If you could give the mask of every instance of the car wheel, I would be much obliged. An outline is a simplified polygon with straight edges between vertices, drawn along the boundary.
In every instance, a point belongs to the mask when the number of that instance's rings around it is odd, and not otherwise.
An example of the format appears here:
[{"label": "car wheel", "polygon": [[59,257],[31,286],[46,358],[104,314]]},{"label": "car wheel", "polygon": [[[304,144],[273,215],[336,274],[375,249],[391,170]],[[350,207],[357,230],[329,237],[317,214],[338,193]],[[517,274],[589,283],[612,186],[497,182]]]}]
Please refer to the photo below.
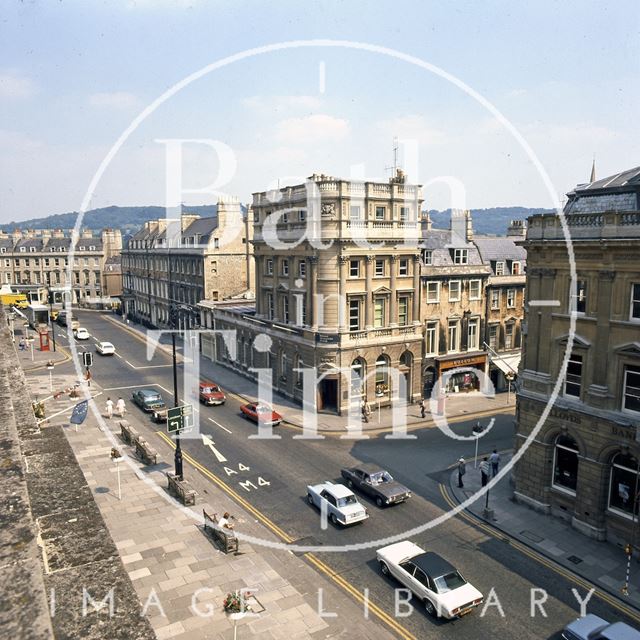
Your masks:
[{"label": "car wheel", "polygon": [[381,572],[384,576],[389,577],[390,575],[390,571],[386,563],[381,561],[380,564],[380,568]]},{"label": "car wheel", "polygon": [[307,494],[307,499],[308,503],[312,505],[314,504],[312,495],[311,494]]},{"label": "car wheel", "polygon": [[336,515],[332,513],[330,516],[330,520],[333,525],[337,527],[338,523]]},{"label": "car wheel", "polygon": [[384,504],[382,499],[379,495],[377,498],[376,496],[376,505],[381,508],[383,505]]},{"label": "car wheel", "polygon": [[424,602],[425,609],[428,615],[433,617],[437,617],[437,613],[436,608],[430,600],[426,599]]}]

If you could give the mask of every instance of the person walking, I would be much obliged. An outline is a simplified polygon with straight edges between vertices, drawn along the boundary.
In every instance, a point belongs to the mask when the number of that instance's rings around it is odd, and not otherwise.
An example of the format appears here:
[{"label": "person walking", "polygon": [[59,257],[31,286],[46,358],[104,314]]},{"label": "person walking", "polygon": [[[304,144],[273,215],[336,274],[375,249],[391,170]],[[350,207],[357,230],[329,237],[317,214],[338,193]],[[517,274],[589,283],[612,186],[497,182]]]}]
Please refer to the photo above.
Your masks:
[{"label": "person walking", "polygon": [[486,486],[489,478],[489,471],[490,467],[487,456],[485,456],[480,464],[481,480],[482,487]]},{"label": "person walking", "polygon": [[427,409],[426,403],[426,399],[423,398],[420,403],[421,418],[424,419],[426,418],[426,407]]},{"label": "person walking", "polygon": [[371,408],[367,400],[365,398],[362,403],[362,414],[363,420],[365,423],[369,423],[369,419],[371,414]]},{"label": "person walking", "polygon": [[119,397],[119,398],[116,404],[116,409],[118,413],[119,417],[123,418],[126,412],[126,409],[125,402],[122,397]]},{"label": "person walking", "polygon": [[110,397],[108,397],[106,401],[106,406],[107,416],[110,420],[111,419],[113,415],[113,410],[114,404]]},{"label": "person walking", "polygon": [[463,476],[465,475],[466,471],[466,467],[464,458],[461,457],[458,462],[458,487],[461,488],[464,486],[463,483]]},{"label": "person walking", "polygon": [[492,476],[494,477],[498,474],[500,459],[500,455],[495,448],[489,458],[489,460],[492,470]]}]

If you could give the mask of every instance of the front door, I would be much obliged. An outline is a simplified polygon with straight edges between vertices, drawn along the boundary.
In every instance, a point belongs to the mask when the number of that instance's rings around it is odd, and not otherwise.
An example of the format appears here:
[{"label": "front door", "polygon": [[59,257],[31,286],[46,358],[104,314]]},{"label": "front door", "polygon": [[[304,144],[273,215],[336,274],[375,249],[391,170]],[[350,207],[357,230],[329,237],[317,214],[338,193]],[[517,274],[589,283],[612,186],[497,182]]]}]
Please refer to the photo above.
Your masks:
[{"label": "front door", "polygon": [[338,382],[337,378],[326,378],[320,381],[318,392],[318,410],[321,411],[335,413],[337,412],[337,395]]}]

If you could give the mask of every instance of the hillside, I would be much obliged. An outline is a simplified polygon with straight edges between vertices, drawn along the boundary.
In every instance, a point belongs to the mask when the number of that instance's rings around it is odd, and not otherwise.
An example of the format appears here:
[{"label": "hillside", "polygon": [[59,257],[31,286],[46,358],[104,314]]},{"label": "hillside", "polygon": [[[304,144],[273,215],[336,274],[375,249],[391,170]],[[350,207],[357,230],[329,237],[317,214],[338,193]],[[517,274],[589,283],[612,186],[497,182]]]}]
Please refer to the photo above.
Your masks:
[{"label": "hillside", "polygon": [[[146,220],[161,218],[166,215],[164,208],[159,206],[112,206],[91,210],[86,213],[83,220],[83,227],[97,231],[106,228],[120,228],[125,236],[131,234],[142,226]],[[474,233],[485,235],[504,235],[512,219],[525,219],[531,215],[551,211],[547,209],[518,207],[499,207],[484,209],[472,209]],[[22,228],[52,229],[56,228],[69,229],[74,226],[77,218],[77,211],[68,213],[56,214],[44,218],[27,220],[0,225],[1,231],[11,231],[17,227]],[[449,228],[450,220],[450,210],[441,211],[431,210],[430,214],[434,228]],[[216,205],[186,206],[183,210],[205,216],[216,215]]]}]

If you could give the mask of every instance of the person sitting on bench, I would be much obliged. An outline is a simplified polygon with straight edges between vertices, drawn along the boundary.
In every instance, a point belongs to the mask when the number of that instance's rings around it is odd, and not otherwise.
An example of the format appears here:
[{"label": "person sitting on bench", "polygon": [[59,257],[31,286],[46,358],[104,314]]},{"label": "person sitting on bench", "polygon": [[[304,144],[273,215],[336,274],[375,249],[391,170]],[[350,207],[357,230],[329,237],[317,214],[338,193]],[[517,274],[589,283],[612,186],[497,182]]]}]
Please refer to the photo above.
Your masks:
[{"label": "person sitting on bench", "polygon": [[222,517],[222,518],[219,519],[217,524],[220,528],[233,529],[233,525],[230,521],[231,518],[234,518],[227,512],[225,512]]}]

